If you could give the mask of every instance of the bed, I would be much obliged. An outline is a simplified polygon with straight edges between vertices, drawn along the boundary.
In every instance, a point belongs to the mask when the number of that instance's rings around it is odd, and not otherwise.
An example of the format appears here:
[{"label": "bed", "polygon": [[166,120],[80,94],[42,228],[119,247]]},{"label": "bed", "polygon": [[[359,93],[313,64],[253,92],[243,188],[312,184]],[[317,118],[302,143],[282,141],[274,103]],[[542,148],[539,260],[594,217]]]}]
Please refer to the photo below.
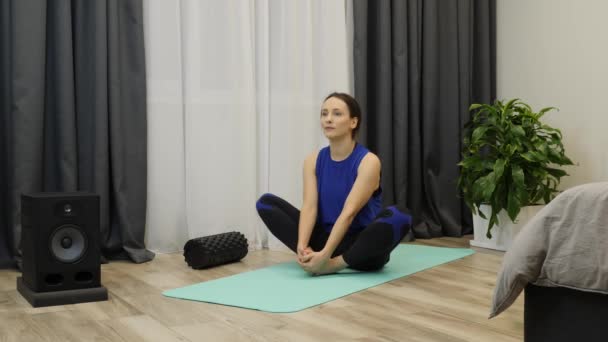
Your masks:
[{"label": "bed", "polygon": [[505,255],[498,275],[489,318],[495,317],[508,308],[523,291],[524,295],[524,336],[526,342],[545,341],[608,341],[608,311],[608,182],[587,184],[574,187],[560,194],[544,208],[522,229]]}]

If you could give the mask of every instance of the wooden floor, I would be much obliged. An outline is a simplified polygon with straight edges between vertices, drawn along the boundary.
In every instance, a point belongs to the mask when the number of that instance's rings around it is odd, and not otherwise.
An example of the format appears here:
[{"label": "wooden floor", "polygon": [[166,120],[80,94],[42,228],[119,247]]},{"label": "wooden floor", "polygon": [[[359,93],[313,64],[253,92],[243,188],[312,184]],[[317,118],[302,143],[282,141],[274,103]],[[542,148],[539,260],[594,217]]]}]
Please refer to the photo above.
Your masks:
[{"label": "wooden floor", "polygon": [[[161,295],[161,291],[230,275],[294,259],[289,253],[265,250],[251,252],[241,262],[201,271],[189,270],[181,254],[160,254],[151,262],[139,265],[123,262],[115,262],[102,266],[102,282],[110,294],[110,301],[33,309],[16,290],[15,282],[19,272],[11,270],[0,270],[0,341],[244,341],[521,341],[523,334],[523,296],[506,312],[491,320],[487,319],[496,275],[502,260],[502,254],[479,249],[474,255],[378,286],[313,308],[290,314],[275,314],[211,304],[166,298]],[[467,248],[470,237],[417,240],[416,244]]]}]

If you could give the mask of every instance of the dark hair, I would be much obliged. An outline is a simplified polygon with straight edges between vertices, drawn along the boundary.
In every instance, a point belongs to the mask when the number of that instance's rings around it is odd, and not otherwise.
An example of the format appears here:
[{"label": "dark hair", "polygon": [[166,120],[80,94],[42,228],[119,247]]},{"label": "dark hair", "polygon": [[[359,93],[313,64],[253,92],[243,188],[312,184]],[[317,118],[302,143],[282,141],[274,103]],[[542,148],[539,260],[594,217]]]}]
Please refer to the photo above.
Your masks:
[{"label": "dark hair", "polygon": [[349,114],[351,118],[358,118],[356,127],[352,130],[352,137],[355,138],[358,131],[360,127],[362,119],[362,114],[360,106],[353,96],[345,93],[333,92],[327,96],[323,102],[327,101],[330,98],[337,98],[343,101],[347,106],[349,110]]}]

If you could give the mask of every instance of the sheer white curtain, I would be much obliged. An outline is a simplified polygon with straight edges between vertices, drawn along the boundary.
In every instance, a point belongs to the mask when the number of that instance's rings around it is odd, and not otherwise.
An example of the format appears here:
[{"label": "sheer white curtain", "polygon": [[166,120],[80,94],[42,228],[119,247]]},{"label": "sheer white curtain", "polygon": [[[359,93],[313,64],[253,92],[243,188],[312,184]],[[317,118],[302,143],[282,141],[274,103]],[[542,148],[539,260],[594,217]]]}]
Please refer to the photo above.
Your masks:
[{"label": "sheer white curtain", "polygon": [[347,38],[347,12],[344,0],[293,1],[147,0],[144,4],[148,87],[149,165],[148,187],[147,248],[161,252],[177,251],[190,238],[235,230],[245,234],[253,248],[281,248],[280,243],[270,236],[255,211],[255,202],[264,192],[272,192],[299,207],[301,203],[302,162],[307,153],[325,144],[319,128],[319,108],[323,97],[333,90],[350,92],[352,75]]}]

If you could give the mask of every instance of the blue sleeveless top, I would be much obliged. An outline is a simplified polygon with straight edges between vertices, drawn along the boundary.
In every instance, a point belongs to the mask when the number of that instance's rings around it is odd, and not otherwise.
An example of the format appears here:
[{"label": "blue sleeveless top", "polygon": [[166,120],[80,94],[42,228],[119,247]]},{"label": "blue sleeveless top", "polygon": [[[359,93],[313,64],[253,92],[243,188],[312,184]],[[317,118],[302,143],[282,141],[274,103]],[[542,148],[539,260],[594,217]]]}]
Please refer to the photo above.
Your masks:
[{"label": "blue sleeveless top", "polygon": [[[357,176],[357,171],[362,159],[370,151],[357,143],[352,153],[345,159],[341,161],[332,161],[329,146],[321,149],[318,154],[316,162],[316,172],[318,196],[318,205],[317,222],[329,233],[343,209],[346,199],[350,192]],[[382,202],[381,195],[381,188],[379,187],[373,194],[369,201],[364,205],[354,219],[349,228],[348,232],[358,232],[365,228],[368,224],[372,222],[381,209]]]}]

